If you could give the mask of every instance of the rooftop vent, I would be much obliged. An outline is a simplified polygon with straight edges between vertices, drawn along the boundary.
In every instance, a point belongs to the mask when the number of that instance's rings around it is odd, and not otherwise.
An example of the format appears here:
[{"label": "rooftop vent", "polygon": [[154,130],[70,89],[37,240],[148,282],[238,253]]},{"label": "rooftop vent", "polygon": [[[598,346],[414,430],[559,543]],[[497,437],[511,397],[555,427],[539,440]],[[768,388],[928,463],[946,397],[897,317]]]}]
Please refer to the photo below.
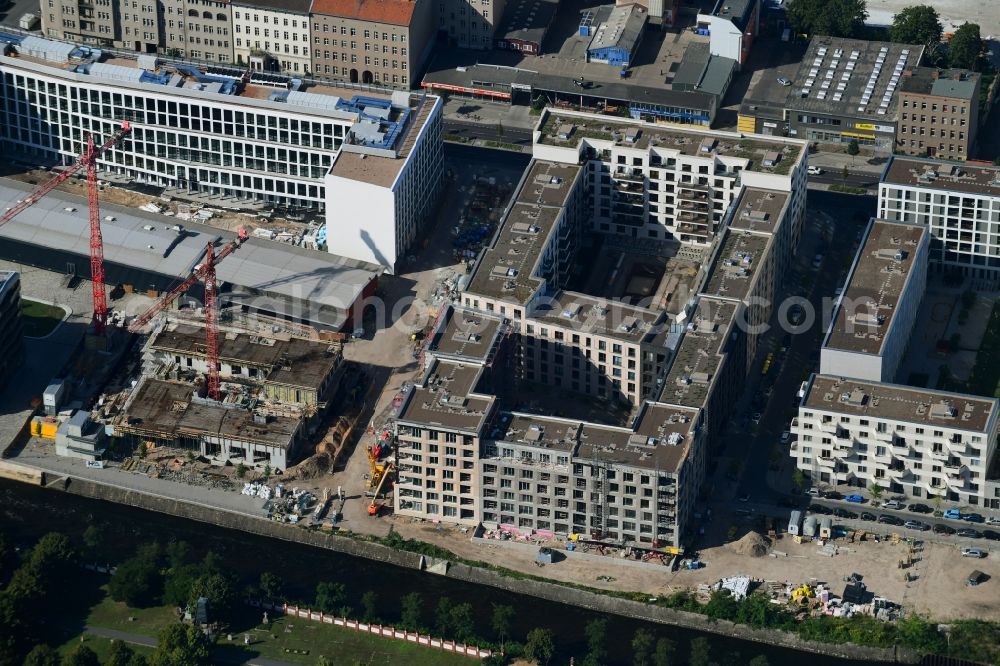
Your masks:
[{"label": "rooftop vent", "polygon": [[841,401],[852,406],[862,406],[867,402],[868,396],[861,388],[856,388],[848,393],[843,393],[841,396]]},{"label": "rooftop vent", "polygon": [[930,415],[932,418],[951,419],[956,416],[957,412],[951,404],[942,400],[932,405],[930,409]]}]

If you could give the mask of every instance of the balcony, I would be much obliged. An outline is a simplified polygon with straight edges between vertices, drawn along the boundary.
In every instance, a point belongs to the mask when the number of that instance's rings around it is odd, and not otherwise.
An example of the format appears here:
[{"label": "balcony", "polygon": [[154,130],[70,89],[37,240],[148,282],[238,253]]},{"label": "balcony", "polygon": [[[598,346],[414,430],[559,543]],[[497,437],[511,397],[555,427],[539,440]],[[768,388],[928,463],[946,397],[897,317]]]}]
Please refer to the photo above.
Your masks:
[{"label": "balcony", "polygon": [[645,183],[645,176],[641,173],[636,172],[631,169],[619,168],[613,173],[613,178],[617,180],[622,180],[634,182],[644,185]]},{"label": "balcony", "polygon": [[613,181],[613,189],[618,192],[637,193],[642,194],[645,190],[644,184],[640,181],[638,182],[634,180],[617,180]]}]

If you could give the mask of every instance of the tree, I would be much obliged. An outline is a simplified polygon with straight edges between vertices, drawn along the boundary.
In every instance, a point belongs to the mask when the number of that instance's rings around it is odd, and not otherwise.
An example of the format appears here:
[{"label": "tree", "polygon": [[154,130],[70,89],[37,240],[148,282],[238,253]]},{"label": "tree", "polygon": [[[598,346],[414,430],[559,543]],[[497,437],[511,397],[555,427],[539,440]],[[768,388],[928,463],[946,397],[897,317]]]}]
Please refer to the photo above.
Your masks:
[{"label": "tree", "polygon": [[50,646],[43,644],[38,644],[26,656],[24,662],[24,666],[60,666],[60,656]]},{"label": "tree", "polygon": [[555,653],[555,646],[554,635],[551,629],[539,627],[529,631],[524,651],[527,658],[546,665]]},{"label": "tree", "polygon": [[707,638],[703,637],[697,637],[691,641],[689,662],[689,666],[710,666],[711,662],[711,651],[710,644]]},{"label": "tree", "polygon": [[633,654],[633,666],[648,666],[651,664],[652,652],[654,645],[654,637],[651,632],[642,628],[636,630],[631,642],[631,646]]},{"label": "tree", "polygon": [[948,42],[948,57],[949,63],[952,67],[973,70],[978,70],[980,57],[983,47],[979,25],[967,22],[957,29]]},{"label": "tree", "polygon": [[207,639],[203,633],[194,626],[177,623],[164,627],[158,634],[158,647],[151,660],[152,666],[195,666],[208,665],[210,661],[210,647]]},{"label": "tree", "polygon": [[842,169],[842,179],[845,183],[848,179],[850,174],[849,171],[848,166],[845,164]]},{"label": "tree", "polygon": [[248,470],[247,466],[242,462],[237,465],[235,472],[236,479],[242,479],[245,477]]},{"label": "tree", "polygon": [[765,655],[757,655],[750,660],[748,666],[769,666],[769,661]]},{"label": "tree", "polygon": [[928,47],[941,43],[943,31],[937,11],[930,5],[918,5],[904,8],[896,14],[889,32],[891,41],[898,43],[922,45]]},{"label": "tree", "polygon": [[412,630],[419,631],[422,623],[422,599],[419,593],[413,592],[402,597],[401,602],[401,624],[408,629]]},{"label": "tree", "polygon": [[596,618],[585,625],[585,638],[587,643],[588,651],[586,656],[583,662],[584,666],[597,666],[602,663],[606,656],[606,650],[605,646],[607,621],[605,618]]},{"label": "tree", "polygon": [[435,630],[443,637],[451,633],[451,622],[452,621],[451,610],[452,606],[451,601],[448,597],[441,597],[438,602],[435,612]]},{"label": "tree", "polygon": [[62,662],[63,666],[100,666],[100,661],[96,653],[87,645],[80,643],[70,652]]},{"label": "tree", "polygon": [[792,0],[788,3],[787,14],[788,20],[798,33],[825,35],[843,37],[859,36],[863,31],[867,13],[864,0]]},{"label": "tree", "polygon": [[263,598],[270,601],[281,600],[284,590],[284,581],[278,576],[270,572],[265,572],[260,575],[259,587],[260,593]]},{"label": "tree", "polygon": [[463,603],[452,606],[450,614],[450,626],[453,638],[458,641],[467,642],[473,639],[475,632],[475,628],[473,616],[473,609],[471,603]]},{"label": "tree", "polygon": [[178,568],[184,565],[189,561],[190,555],[190,545],[185,541],[171,541],[167,543],[165,551],[169,567],[174,568]]},{"label": "tree", "polygon": [[658,639],[656,645],[653,655],[653,662],[654,666],[671,666],[676,649],[676,645],[671,639],[663,637]]},{"label": "tree", "polygon": [[373,591],[369,590],[361,595],[360,602],[362,613],[362,619],[367,622],[374,622],[377,618],[377,594]]},{"label": "tree", "polygon": [[228,618],[236,608],[238,602],[237,581],[231,574],[212,573],[201,576],[194,581],[190,592],[189,603],[193,603],[203,596],[208,600],[210,612],[213,618],[219,617]]},{"label": "tree", "polygon": [[876,482],[872,482],[872,483],[869,489],[873,499],[873,501],[878,501],[881,496],[883,492],[883,488]]},{"label": "tree", "polygon": [[141,656],[136,654],[127,644],[120,640],[115,640],[112,644],[105,666],[134,666],[138,660],[137,658],[141,658],[145,661]]},{"label": "tree", "polygon": [[162,603],[177,607],[186,607],[191,600],[194,584],[202,576],[202,568],[197,564],[191,563],[169,569],[164,577],[162,597]]},{"label": "tree", "polygon": [[494,604],[491,627],[499,642],[502,650],[504,642],[509,633],[510,627],[514,614],[514,608],[509,605],[502,605]]},{"label": "tree", "polygon": [[316,609],[324,613],[329,614],[335,613],[345,605],[346,599],[346,591],[345,586],[341,583],[322,582],[317,585],[315,603]]},{"label": "tree", "polygon": [[804,472],[798,468],[793,471],[791,482],[793,491],[797,494],[802,493],[805,487],[806,479]]},{"label": "tree", "polygon": [[131,607],[147,607],[155,604],[162,588],[162,581],[156,562],[146,557],[136,556],[119,565],[115,570],[108,584],[108,590],[112,600],[124,602]]},{"label": "tree", "polygon": [[[847,153],[853,157],[860,153],[860,147],[858,141],[852,138],[847,147]],[[846,171],[846,164],[845,169]]]},{"label": "tree", "polygon": [[103,525],[92,523],[87,526],[82,536],[83,542],[87,550],[87,554],[91,557],[99,557],[102,551],[106,531]]}]

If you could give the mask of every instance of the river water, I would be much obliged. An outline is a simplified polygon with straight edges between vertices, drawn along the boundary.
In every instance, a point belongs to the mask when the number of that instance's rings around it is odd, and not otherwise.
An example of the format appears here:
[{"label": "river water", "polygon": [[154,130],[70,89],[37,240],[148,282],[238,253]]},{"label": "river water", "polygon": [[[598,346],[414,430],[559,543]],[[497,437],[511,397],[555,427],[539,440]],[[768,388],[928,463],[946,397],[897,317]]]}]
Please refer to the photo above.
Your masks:
[{"label": "river water", "polygon": [[[374,591],[378,596],[380,614],[389,621],[399,617],[399,597],[415,591],[423,596],[425,622],[431,625],[438,598],[447,597],[455,603],[470,602],[475,608],[478,634],[490,636],[489,622],[492,604],[509,604],[517,609],[511,634],[520,641],[532,627],[546,626],[554,632],[559,653],[553,664],[567,664],[571,655],[579,662],[585,652],[584,625],[599,615],[573,606],[560,604],[311,547],[227,529],[118,504],[69,495],[0,479],[0,529],[10,544],[28,546],[48,531],[60,531],[78,541],[90,520],[106,524],[108,545],[127,558],[138,544],[153,541],[185,540],[197,557],[212,549],[237,573],[251,581],[264,571],[275,572],[286,581],[289,599],[311,600],[318,581],[344,582],[350,598],[356,601],[365,591]],[[704,635],[710,640],[713,660],[720,666],[738,666],[758,655],[765,655],[772,666],[808,662],[810,666],[842,666],[865,663],[817,655],[608,615],[607,646],[610,666],[632,664],[630,641],[637,628],[644,627],[658,637],[668,637],[677,645],[679,657],[687,654],[691,639]]]}]

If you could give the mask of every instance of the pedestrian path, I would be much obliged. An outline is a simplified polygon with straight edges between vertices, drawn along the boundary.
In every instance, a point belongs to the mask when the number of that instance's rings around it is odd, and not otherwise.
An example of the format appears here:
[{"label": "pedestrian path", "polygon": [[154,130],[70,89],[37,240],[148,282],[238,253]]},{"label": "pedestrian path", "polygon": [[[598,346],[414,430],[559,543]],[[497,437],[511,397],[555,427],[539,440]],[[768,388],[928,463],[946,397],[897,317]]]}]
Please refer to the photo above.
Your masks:
[{"label": "pedestrian path", "polygon": [[[140,634],[87,625],[84,630],[87,634],[152,648],[157,648],[157,639]],[[248,664],[255,666],[297,666],[293,663],[261,657],[256,657],[246,660],[236,656],[232,651],[218,648],[214,652],[213,656],[215,663]]]}]

